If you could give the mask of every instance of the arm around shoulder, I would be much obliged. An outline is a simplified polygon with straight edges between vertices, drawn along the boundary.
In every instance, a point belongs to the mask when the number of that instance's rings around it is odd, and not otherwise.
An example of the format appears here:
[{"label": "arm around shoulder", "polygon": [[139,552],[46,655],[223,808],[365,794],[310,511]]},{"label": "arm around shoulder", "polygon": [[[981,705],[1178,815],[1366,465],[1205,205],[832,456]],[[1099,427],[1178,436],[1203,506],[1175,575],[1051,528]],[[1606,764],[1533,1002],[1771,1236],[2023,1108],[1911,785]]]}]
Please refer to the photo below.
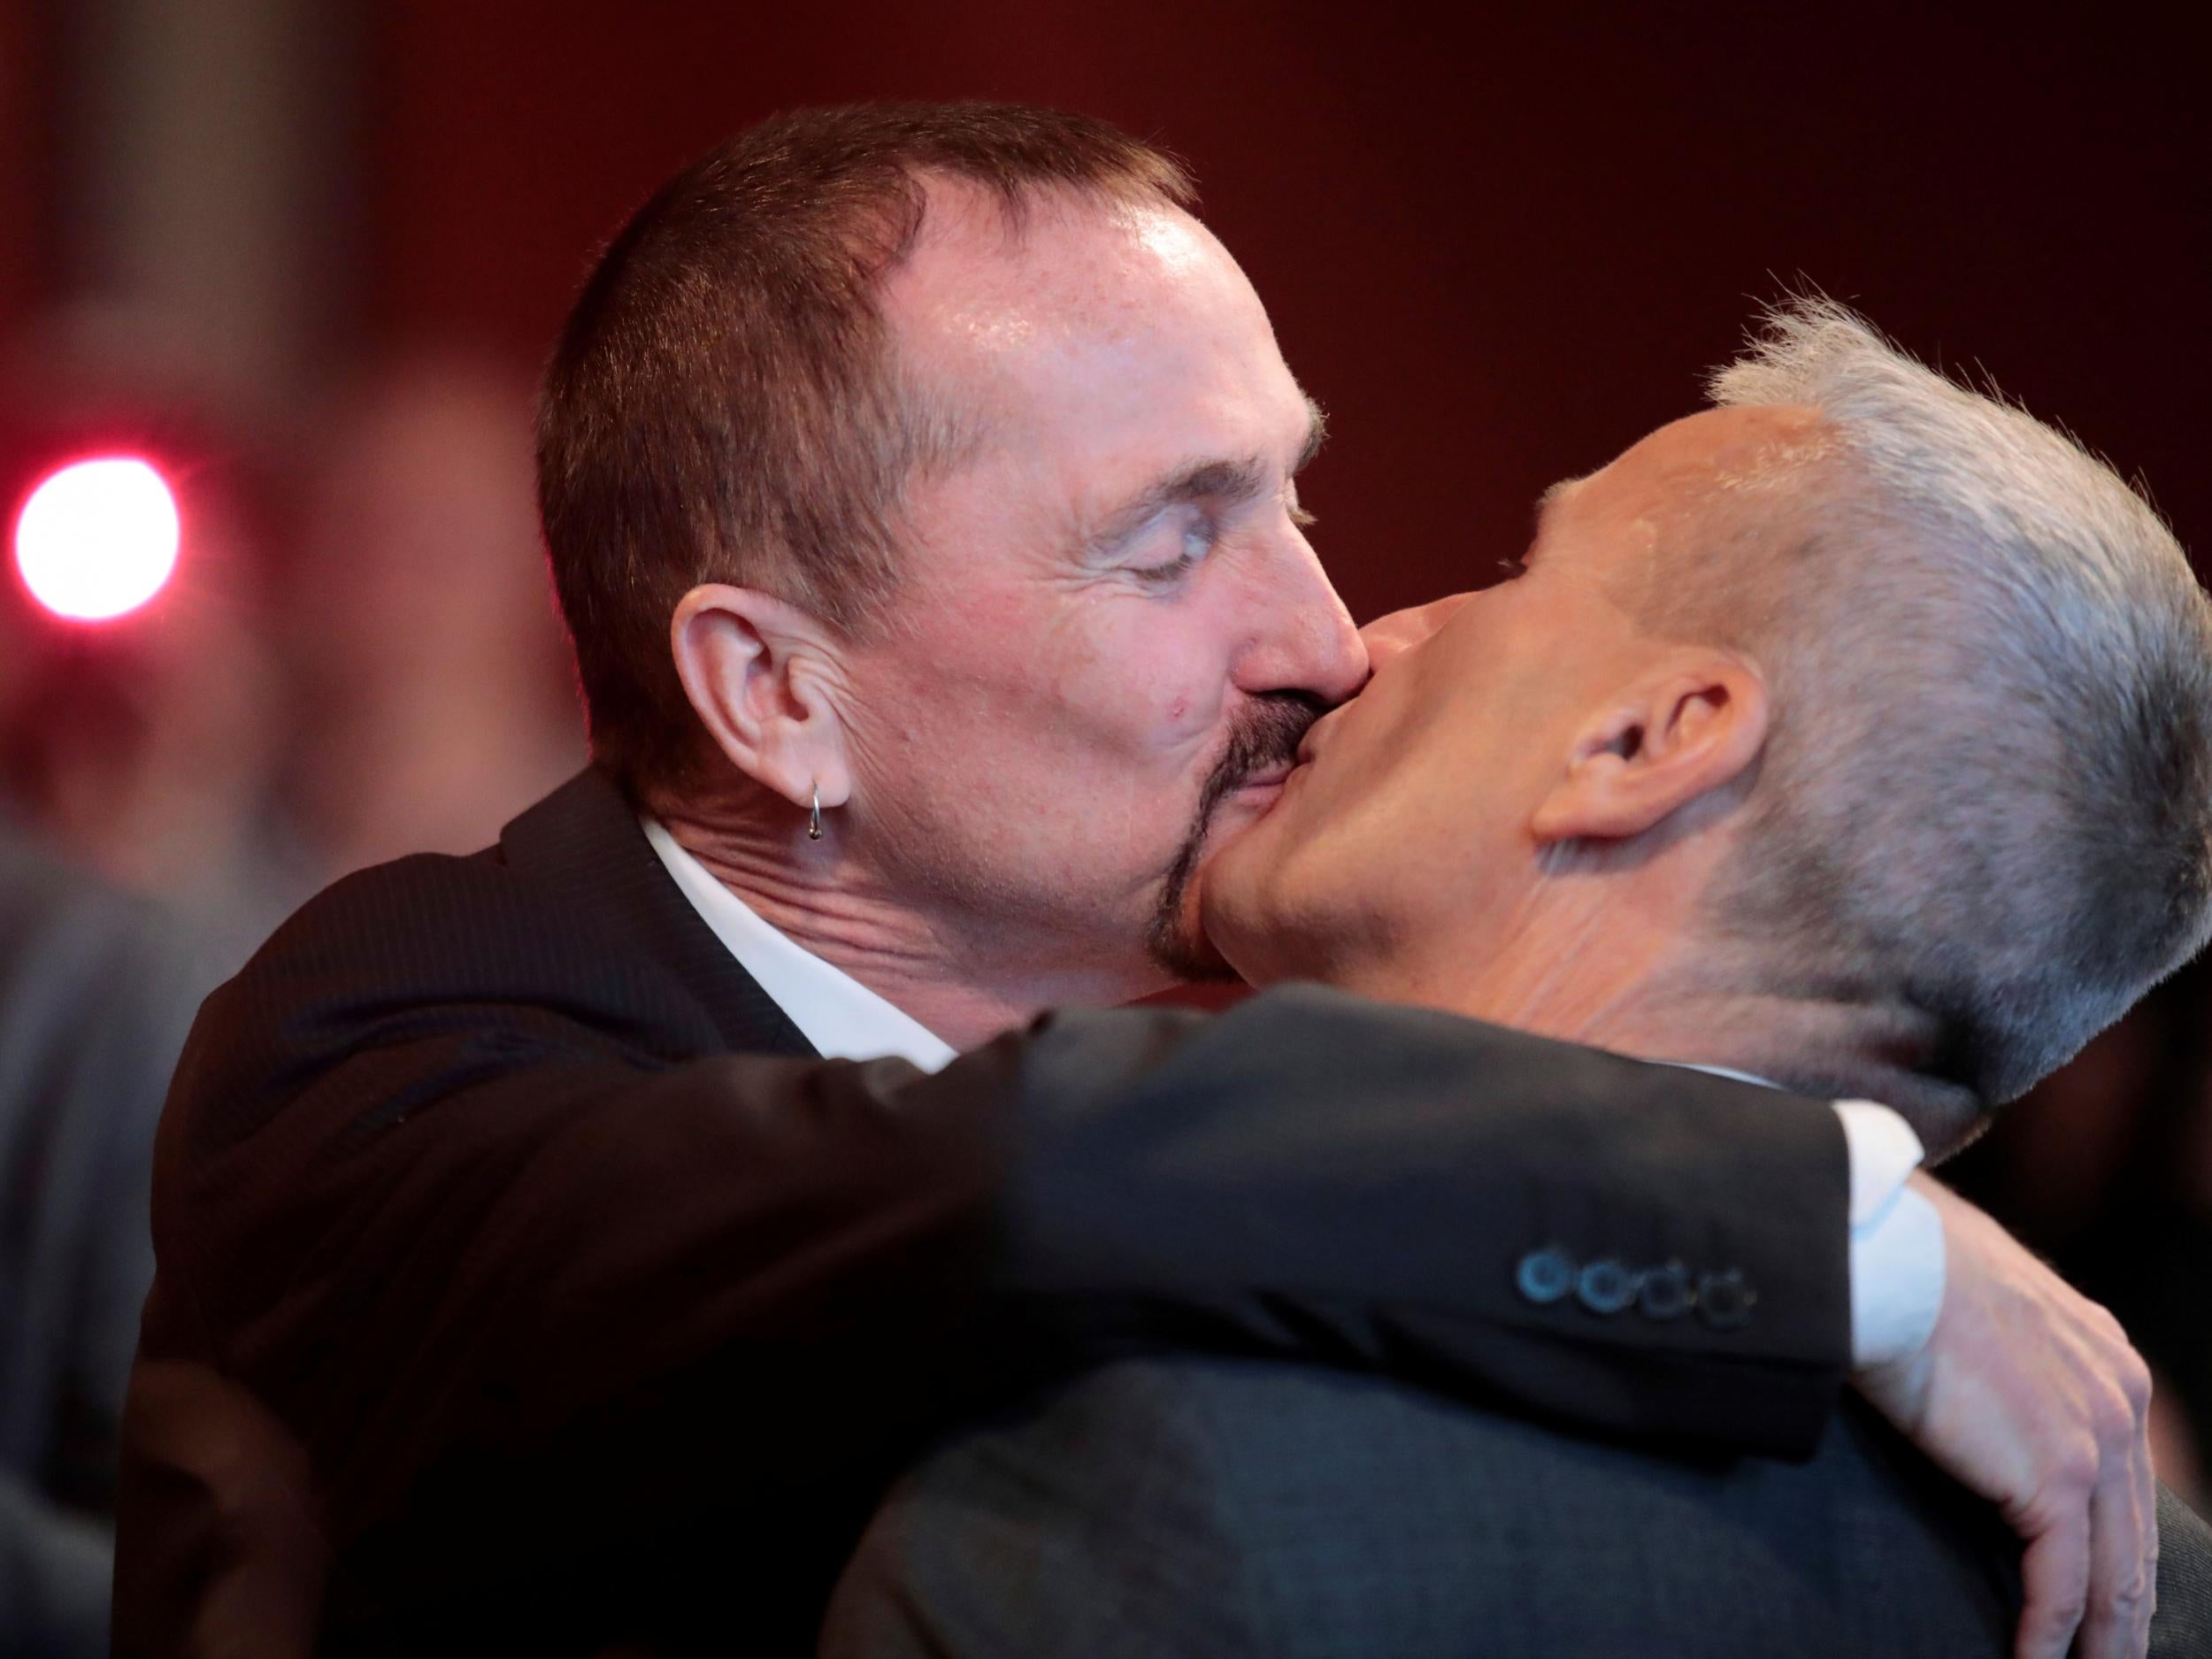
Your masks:
[{"label": "arm around shoulder", "polygon": [[[1826,1105],[1295,987],[1213,1018],[1170,1010],[1057,1015],[926,1078],[899,1061],[860,1064],[737,1054],[683,1060],[545,1004],[365,1006],[349,1027],[308,1022],[240,1035],[218,1001],[186,1064],[160,1153],[161,1271],[146,1353],[219,1361],[305,1443],[340,1549],[367,1530],[406,1538],[409,1559],[435,1563],[431,1540],[497,1537],[518,1554],[586,1513],[603,1522],[738,1490],[867,1493],[925,1434],[1039,1380],[1117,1354],[1187,1348],[1371,1367],[1596,1426],[1792,1453],[1816,1440],[1848,1356],[1842,1138]],[[1685,1284],[1728,1284],[1735,1301],[1718,1320],[1642,1293],[1678,1267]],[[1552,1248],[1579,1264],[1566,1294],[1532,1298],[1523,1263]]]}]

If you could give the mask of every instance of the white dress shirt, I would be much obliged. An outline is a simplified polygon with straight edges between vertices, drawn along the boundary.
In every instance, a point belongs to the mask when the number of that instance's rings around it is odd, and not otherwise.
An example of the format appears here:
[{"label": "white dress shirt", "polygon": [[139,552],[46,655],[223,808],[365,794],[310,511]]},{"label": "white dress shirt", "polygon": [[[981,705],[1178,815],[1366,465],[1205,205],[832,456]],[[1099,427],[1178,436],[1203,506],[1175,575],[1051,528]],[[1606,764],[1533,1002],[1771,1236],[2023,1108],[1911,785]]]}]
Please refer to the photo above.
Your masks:
[{"label": "white dress shirt", "polygon": [[641,815],[646,836],[679,888],[736,960],[825,1058],[862,1060],[892,1056],[905,1058],[925,1071],[935,1072],[956,1057],[956,1050],[903,1011],[831,964],[808,951],[757,914],[678,843],[657,818]]},{"label": "white dress shirt", "polygon": [[[1929,1201],[1905,1183],[1924,1159],[1924,1148],[1913,1129],[1896,1110],[1869,1100],[1833,1102],[1844,1130],[1849,1162],[1850,1293],[1854,1366],[1859,1369],[1909,1356],[1924,1346],[1934,1328],[1945,1288],[1946,1255],[1940,1217]],[[1779,1087],[1763,1078],[1724,1067],[1692,1064],[1693,1069],[1767,1087]]]},{"label": "white dress shirt", "polygon": [[[1916,1354],[1932,1334],[1944,1292],[1945,1251],[1940,1219],[1931,1202],[1904,1184],[1925,1156],[1920,1141],[1899,1113],[1870,1101],[1836,1102],[1850,1162],[1850,1294],[1854,1364],[1860,1368]],[[901,1010],[768,924],[687,853],[657,820],[643,815],[644,833],[679,888],[736,960],[825,1057],[851,1059],[902,1056],[924,1071],[935,1071],[956,1057],[952,1048]],[[1694,1068],[1767,1087],[1765,1080],[1717,1066]]]}]

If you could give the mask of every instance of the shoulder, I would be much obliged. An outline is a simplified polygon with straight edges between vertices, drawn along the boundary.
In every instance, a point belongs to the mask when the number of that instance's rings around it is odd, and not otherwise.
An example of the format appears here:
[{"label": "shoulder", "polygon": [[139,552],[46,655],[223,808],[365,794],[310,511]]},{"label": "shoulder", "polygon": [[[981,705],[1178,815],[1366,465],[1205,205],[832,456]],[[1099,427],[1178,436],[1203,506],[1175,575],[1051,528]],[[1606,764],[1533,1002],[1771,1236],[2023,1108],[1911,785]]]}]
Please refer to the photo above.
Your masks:
[{"label": "shoulder", "polygon": [[254,1131],[284,1103],[342,1065],[457,1076],[551,1052],[611,1056],[649,1068],[674,1064],[726,1047],[699,993],[672,956],[704,933],[611,787],[580,780],[511,824],[499,844],[472,856],[415,855],[345,876],[307,902],[205,1002],[180,1066],[172,1113],[197,1124],[193,1143],[207,1151]]},{"label": "shoulder", "polygon": [[296,995],[321,983],[367,979],[420,986],[425,992],[484,988],[503,974],[530,972],[585,942],[582,915],[560,893],[513,870],[495,848],[472,856],[416,855],[349,874],[320,891],[279,926],[225,991],[250,996],[287,987]]},{"label": "shoulder", "polygon": [[210,1002],[209,1018],[242,1031],[274,1017],[326,1027],[434,1007],[534,1009],[627,1031],[638,1014],[685,1000],[657,957],[670,935],[699,926],[653,853],[634,813],[610,781],[589,770],[511,822],[496,844],[472,856],[414,855],[344,876],[301,906]]},{"label": "shoulder", "polygon": [[611,945],[590,938],[587,916],[557,892],[517,872],[493,850],[470,856],[417,855],[349,874],[322,890],[286,919],[212,1001],[232,1012],[271,1000],[294,1003],[372,992],[389,999],[439,1001],[495,994],[554,972],[579,951]]},{"label": "shoulder", "polygon": [[1023,1417],[974,1429],[947,1442],[905,1477],[876,1513],[832,1598],[820,1646],[824,1659],[899,1659],[936,1651],[968,1654],[1202,1652],[1229,1656],[1272,1652],[1252,1621],[1253,1601],[1240,1580],[1248,1562],[1231,1513],[1235,1502],[1210,1476],[1221,1465],[1214,1409],[1224,1369],[1211,1361],[1177,1359],[1124,1362],[1090,1372]]},{"label": "shoulder", "polygon": [[[0,826],[0,1117],[17,1119],[25,1112],[119,1145],[142,1134],[157,1111],[191,1015],[213,976],[179,921],[154,903],[119,889]],[[19,1154],[56,1155],[38,1136],[0,1134],[0,1151],[12,1143]]]},{"label": "shoulder", "polygon": [[[956,1651],[1047,1650],[1055,1620],[1090,1602],[1117,1609],[1117,1632],[1157,1639],[1106,1651],[1246,1651],[1338,1659],[1371,1653],[1447,1655],[1492,1641],[1515,1652],[2001,1652],[2017,1609],[2005,1563],[2017,1555],[2001,1525],[1847,1409],[1811,1465],[1693,1460],[1580,1439],[1516,1417],[1476,1409],[1380,1376],[1254,1361],[1162,1359],[1106,1367],[1057,1392],[1028,1416],[952,1441],[916,1470],[878,1512],[833,1609],[843,1629],[892,1629],[909,1617],[993,1637]],[[1684,1583],[1721,1583],[1746,1560],[1777,1568],[1759,1594],[1716,1605],[1682,1593]],[[1915,1608],[1913,1640],[1899,1647],[1884,1609]]]}]

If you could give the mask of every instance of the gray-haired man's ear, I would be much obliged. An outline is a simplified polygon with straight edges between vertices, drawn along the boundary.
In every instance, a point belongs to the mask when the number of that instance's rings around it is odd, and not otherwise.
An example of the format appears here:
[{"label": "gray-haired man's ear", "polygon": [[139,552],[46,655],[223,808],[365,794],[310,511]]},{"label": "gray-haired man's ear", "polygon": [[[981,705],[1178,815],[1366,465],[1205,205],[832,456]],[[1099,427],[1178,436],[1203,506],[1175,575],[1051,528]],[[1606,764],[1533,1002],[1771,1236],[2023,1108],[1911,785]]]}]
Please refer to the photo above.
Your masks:
[{"label": "gray-haired man's ear", "polygon": [[818,797],[824,809],[842,805],[851,794],[849,754],[840,696],[841,649],[828,629],[802,609],[756,590],[710,583],[692,589],[679,604],[671,623],[672,657],[688,701],[717,747],[739,772],[803,809]]},{"label": "gray-haired man's ear", "polygon": [[1651,830],[1689,804],[1728,786],[1744,774],[1763,749],[1769,726],[1769,700],[1763,678],[1744,660],[1724,653],[1701,652],[1675,657],[1617,695],[1577,733],[1558,780],[1532,817],[1531,830],[1540,845],[1579,839],[1624,840]]}]

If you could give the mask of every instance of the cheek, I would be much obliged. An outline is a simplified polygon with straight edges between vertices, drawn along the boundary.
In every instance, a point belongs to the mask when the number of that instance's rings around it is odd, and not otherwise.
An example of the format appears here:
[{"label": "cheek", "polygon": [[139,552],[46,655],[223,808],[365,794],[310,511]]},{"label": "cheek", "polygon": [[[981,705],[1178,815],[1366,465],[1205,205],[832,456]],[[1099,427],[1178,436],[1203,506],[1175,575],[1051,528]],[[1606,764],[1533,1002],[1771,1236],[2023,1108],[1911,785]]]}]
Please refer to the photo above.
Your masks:
[{"label": "cheek", "polygon": [[1141,756],[1179,757],[1218,731],[1225,715],[1232,675],[1223,641],[1165,606],[1155,607],[1125,595],[1077,599],[1035,644],[1028,670],[1019,677],[1014,695],[1041,701],[1062,732]]},{"label": "cheek", "polygon": [[[997,795],[1011,791],[1064,803],[1182,781],[1218,742],[1228,698],[1228,656],[1217,637],[1126,595],[1067,596],[1043,617],[1021,594],[976,592],[914,618],[905,636],[871,667],[857,741],[874,770],[926,770],[942,781]],[[1033,797],[1022,810],[1042,811],[1048,803]]]},{"label": "cheek", "polygon": [[1299,772],[1263,826],[1289,885],[1297,888],[1302,902],[1359,905],[1381,876],[1407,869],[1409,840],[1442,802],[1424,771],[1435,735],[1394,699],[1356,704],[1329,733],[1318,762]]}]

